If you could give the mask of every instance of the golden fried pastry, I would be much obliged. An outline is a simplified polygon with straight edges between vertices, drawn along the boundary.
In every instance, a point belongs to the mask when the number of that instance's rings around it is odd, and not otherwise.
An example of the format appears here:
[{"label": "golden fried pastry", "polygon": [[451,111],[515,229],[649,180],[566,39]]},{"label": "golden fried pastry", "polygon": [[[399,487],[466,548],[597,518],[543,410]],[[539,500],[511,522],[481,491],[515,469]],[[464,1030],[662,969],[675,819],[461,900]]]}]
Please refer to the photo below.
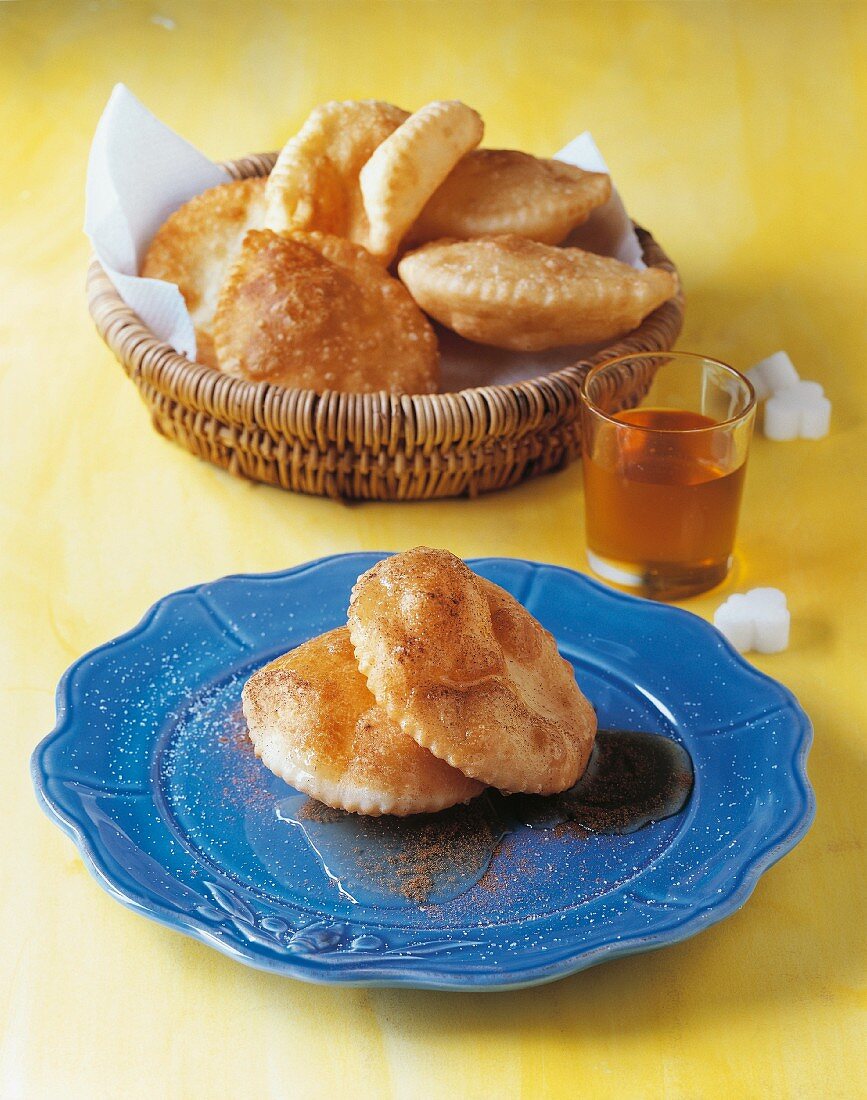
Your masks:
[{"label": "golden fried pastry", "polygon": [[588,172],[561,161],[542,159],[514,150],[476,149],[464,156],[429,200],[408,234],[408,243],[418,244],[446,237],[464,239],[481,236],[512,233],[548,244],[558,244],[578,225],[586,221],[593,209],[607,201],[611,193],[610,177],[603,173]]},{"label": "golden fried pastry", "polygon": [[617,260],[572,248],[556,248],[512,234],[461,241],[445,240],[433,242],[403,257],[397,270],[417,303],[431,316],[469,340],[512,350],[535,351],[557,346],[589,344],[618,337],[637,327],[646,316],[678,292],[676,275],[655,266],[639,271]]},{"label": "golden fried pastry", "polygon": [[390,263],[402,239],[427,202],[462,157],[479,143],[483,134],[483,123],[478,113],[459,101],[435,101],[418,110],[380,144],[360,171],[360,188],[369,224],[368,240],[364,242],[371,252],[385,263]]},{"label": "golden fried pastry", "polygon": [[175,211],[158,230],[147,251],[139,273],[142,277],[160,279],[177,285],[183,296],[195,329],[197,341],[197,361],[212,366],[216,365],[213,343],[213,321],[221,286],[227,273],[240,252],[242,242],[248,229],[261,225],[264,214],[265,178],[250,178],[220,185],[201,193]]},{"label": "golden fried pastry", "polygon": [[313,639],[268,664],[252,676],[243,689],[243,709],[256,753],[270,770],[300,791],[332,807],[374,816],[383,814],[404,815],[433,812],[470,800],[483,791],[483,785],[469,778],[421,747],[378,707],[356,665],[348,631],[344,626]]},{"label": "golden fried pastry", "polygon": [[215,343],[220,369],[249,379],[320,391],[328,389],[349,392],[433,393],[438,384],[438,349],[433,329],[401,283],[392,277],[363,248],[344,239],[316,232],[280,234],[262,230],[248,233],[239,258],[221,293],[214,324]]},{"label": "golden fried pastry", "polygon": [[368,224],[359,186],[359,172],[374,151],[409,115],[398,107],[380,101],[365,100],[326,103],[314,109],[299,132],[284,146],[269,177],[266,191],[267,207],[264,227],[276,230],[317,230],[345,237],[357,243],[367,244]]},{"label": "golden fried pastry", "polygon": [[595,737],[596,714],[577,686],[571,666],[559,655],[554,638],[507,592],[473,573],[463,562],[447,551],[420,547],[384,560],[360,577],[353,590],[349,611],[349,630],[360,670],[381,709],[418,743],[465,774],[508,792],[554,793],[572,787],[586,767]]}]

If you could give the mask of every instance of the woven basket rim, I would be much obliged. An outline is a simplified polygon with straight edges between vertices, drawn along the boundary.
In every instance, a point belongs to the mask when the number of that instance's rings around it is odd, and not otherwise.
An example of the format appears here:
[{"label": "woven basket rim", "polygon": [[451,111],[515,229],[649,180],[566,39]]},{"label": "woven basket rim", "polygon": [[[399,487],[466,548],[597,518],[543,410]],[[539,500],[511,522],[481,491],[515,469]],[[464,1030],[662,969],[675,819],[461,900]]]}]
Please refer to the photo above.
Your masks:
[{"label": "woven basket rim", "polygon": [[[86,285],[90,312],[107,343],[112,344],[112,334],[122,330],[125,346],[135,345],[135,373],[160,392],[189,408],[199,409],[194,396],[202,383],[219,378],[221,402],[227,418],[243,426],[261,426],[261,417],[255,414],[265,403],[292,394],[296,406],[311,407],[336,398],[362,404],[359,411],[369,415],[409,404],[414,414],[425,417],[428,410],[445,415],[457,398],[470,403],[478,399],[495,406],[505,402],[523,419],[528,399],[532,404],[548,390],[566,388],[574,394],[590,368],[598,363],[630,354],[659,350],[653,335],[660,326],[680,331],[684,306],[682,289],[645,319],[636,329],[591,355],[550,372],[517,382],[493,384],[434,394],[353,393],[339,390],[314,390],[240,378],[187,358],[153,333],[134,310],[126,304],[98,259],[92,256]],[[235,178],[267,174],[277,153],[267,153],[225,162],[221,165]],[[677,273],[677,268],[648,231],[634,221],[645,263]]]}]

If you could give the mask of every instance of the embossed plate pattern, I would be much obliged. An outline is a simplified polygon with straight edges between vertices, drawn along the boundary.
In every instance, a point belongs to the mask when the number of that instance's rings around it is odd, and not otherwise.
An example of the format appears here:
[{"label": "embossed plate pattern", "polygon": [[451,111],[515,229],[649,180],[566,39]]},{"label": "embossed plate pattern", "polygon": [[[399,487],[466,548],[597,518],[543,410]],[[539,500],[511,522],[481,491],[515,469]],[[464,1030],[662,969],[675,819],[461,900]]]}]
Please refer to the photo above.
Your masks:
[{"label": "embossed plate pattern", "polygon": [[58,687],[56,727],[35,750],[31,766],[38,795],[48,814],[71,836],[99,883],[125,905],[256,967],[311,981],[471,990],[512,988],[562,977],[608,958],[674,943],[718,921],[745,902],[761,873],[802,839],[814,815],[814,798],[804,770],[812,728],[791,692],[748,665],[710,625],[685,611],[619,594],[567,569],[519,560],[486,558],[470,562],[475,570],[511,591],[554,635],[605,726],[654,730],[682,741],[696,768],[694,793],[682,813],[625,837],[568,838],[543,830],[519,829],[492,863],[494,890],[478,885],[454,901],[423,908],[409,902],[386,907],[354,905],[327,876],[299,832],[280,836],[280,860],[261,858],[263,836],[273,829],[275,801],[293,792],[239,747],[226,722],[251,671],[280,652],[342,622],[355,577],[384,555],[361,553],[326,558],[282,573],[230,577],[166,596],[133,630],[84,656],[69,669]]}]

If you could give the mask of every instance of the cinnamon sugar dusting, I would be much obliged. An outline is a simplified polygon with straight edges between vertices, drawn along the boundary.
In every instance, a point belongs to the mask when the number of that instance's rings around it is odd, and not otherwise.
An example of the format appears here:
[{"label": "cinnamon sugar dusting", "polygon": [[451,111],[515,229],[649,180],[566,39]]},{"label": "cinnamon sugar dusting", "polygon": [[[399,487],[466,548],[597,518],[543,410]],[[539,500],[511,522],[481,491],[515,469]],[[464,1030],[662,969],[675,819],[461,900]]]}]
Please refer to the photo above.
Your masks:
[{"label": "cinnamon sugar dusting", "polygon": [[248,733],[247,725],[240,703],[226,714],[225,726],[217,736],[218,743],[231,751],[235,757],[236,766],[227,778],[221,792],[224,800],[238,809],[257,807],[264,809],[273,803],[273,795],[266,785],[262,766],[257,757]]},{"label": "cinnamon sugar dusting", "polygon": [[350,821],[356,831],[357,842],[352,849],[358,872],[375,880],[377,884],[420,905],[425,903],[433,894],[449,893],[463,883],[471,886],[485,869],[502,834],[502,829],[484,797],[473,803],[428,815],[416,815],[406,818],[366,818],[330,808],[308,798],[297,815],[298,819],[329,825],[339,821]]}]

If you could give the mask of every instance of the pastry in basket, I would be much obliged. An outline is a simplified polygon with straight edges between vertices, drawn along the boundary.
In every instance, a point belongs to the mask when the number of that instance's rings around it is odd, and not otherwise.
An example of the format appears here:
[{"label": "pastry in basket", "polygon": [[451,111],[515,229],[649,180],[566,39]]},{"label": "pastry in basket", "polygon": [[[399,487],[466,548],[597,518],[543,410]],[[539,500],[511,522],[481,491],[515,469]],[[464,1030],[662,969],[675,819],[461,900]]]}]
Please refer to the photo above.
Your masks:
[{"label": "pastry in basket", "polygon": [[267,208],[264,227],[277,231],[312,229],[339,235],[361,244],[367,244],[368,224],[359,186],[359,172],[374,151],[409,115],[398,107],[374,100],[328,102],[314,109],[299,132],[283,147],[269,177],[266,190]]},{"label": "pastry in basket", "polygon": [[196,332],[198,362],[215,365],[213,342],[213,320],[221,287],[231,266],[239,254],[244,237],[250,227],[261,225],[265,207],[265,179],[250,178],[220,185],[205,191],[183,205],[169,217],[156,233],[143,260],[140,271],[142,277],[160,279],[177,285],[183,295]]},{"label": "pastry in basket", "polygon": [[462,157],[479,143],[485,129],[478,113],[459,101],[436,101],[425,106],[411,116],[377,147],[360,172],[360,186],[369,226],[368,239],[363,242],[372,254],[387,264],[391,261],[401,241],[426,204]]},{"label": "pastry in basket", "polygon": [[354,587],[349,610],[349,630],[359,666],[376,701],[389,718],[424,747],[468,776],[508,792],[555,793],[571,787],[585,770],[595,738],[597,717],[576,684],[572,667],[559,655],[554,638],[509,593],[473,573],[462,561],[447,551],[420,547],[382,561],[360,577]]},{"label": "pastry in basket", "polygon": [[482,784],[460,773],[419,745],[378,707],[358,669],[347,629],[342,627],[310,640],[256,672],[243,688],[243,708],[254,749],[267,767],[290,785],[332,807],[369,815],[393,814],[398,816],[437,811],[469,800],[484,790]]},{"label": "pastry in basket", "polygon": [[446,239],[429,243],[403,257],[397,271],[418,304],[432,317],[471,341],[519,351],[536,351],[552,347],[589,344],[617,338],[638,326],[646,316],[678,292],[676,275],[656,266],[641,271],[614,259],[572,248],[553,247],[512,234],[457,241]]},{"label": "pastry in basket", "polygon": [[548,244],[560,244],[575,227],[585,222],[593,210],[607,201],[611,193],[610,177],[605,173],[590,172],[556,160],[539,158],[515,150],[477,149],[464,156],[428,201],[408,235],[407,244],[419,244],[447,237],[463,239],[474,237],[512,233]]},{"label": "pastry in basket", "polygon": [[361,247],[341,237],[315,232],[276,234],[269,230],[251,230],[244,241],[241,253],[220,294],[214,325],[217,359],[221,370],[253,380],[321,391],[416,393],[435,393],[438,382],[438,348],[432,327],[399,281],[395,279]]}]

